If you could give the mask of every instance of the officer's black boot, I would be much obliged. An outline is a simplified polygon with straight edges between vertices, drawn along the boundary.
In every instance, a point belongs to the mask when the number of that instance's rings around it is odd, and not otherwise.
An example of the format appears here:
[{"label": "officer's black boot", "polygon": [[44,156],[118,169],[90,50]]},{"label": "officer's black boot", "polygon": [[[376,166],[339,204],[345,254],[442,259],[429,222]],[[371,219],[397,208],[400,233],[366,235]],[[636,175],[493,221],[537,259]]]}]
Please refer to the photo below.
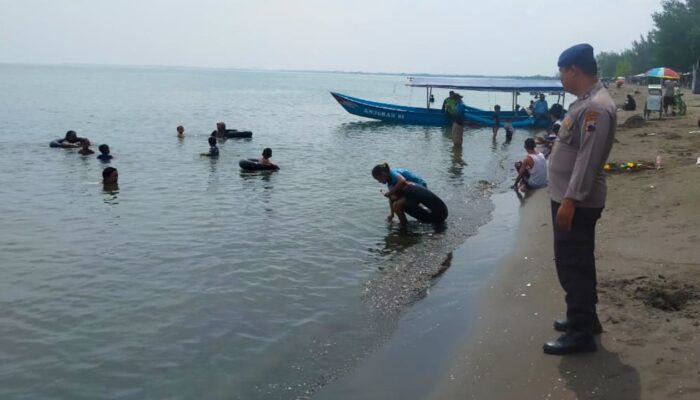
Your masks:
[{"label": "officer's black boot", "polygon": [[544,354],[561,355],[577,353],[592,352],[596,351],[597,349],[593,334],[589,332],[571,331],[562,335],[558,338],[554,340],[545,342],[543,346]]},{"label": "officer's black boot", "polygon": [[[567,332],[569,329],[571,324],[568,319],[561,319],[559,320],[555,320],[553,324],[555,330],[561,332]],[[590,330],[594,334],[601,334],[603,330],[600,321],[596,315]]]}]

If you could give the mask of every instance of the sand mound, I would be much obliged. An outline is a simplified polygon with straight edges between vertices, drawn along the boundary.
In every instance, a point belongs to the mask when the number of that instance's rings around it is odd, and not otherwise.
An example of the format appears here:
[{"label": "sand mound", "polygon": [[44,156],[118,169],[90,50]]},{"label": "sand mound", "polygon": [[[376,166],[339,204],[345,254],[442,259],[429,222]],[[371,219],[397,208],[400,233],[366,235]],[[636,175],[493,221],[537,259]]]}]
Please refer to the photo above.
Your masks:
[{"label": "sand mound", "polygon": [[643,116],[638,114],[635,114],[627,119],[621,126],[625,127],[626,128],[637,128],[641,127],[645,124],[645,120]]}]

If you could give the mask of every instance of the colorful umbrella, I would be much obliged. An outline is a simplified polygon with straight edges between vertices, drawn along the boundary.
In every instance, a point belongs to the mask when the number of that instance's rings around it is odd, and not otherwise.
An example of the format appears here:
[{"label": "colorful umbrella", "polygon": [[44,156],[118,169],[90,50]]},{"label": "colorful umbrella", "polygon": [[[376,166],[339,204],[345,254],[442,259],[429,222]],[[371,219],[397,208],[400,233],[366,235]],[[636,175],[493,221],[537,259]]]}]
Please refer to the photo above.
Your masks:
[{"label": "colorful umbrella", "polygon": [[679,74],[673,70],[669,68],[663,67],[653,68],[646,72],[646,76],[649,77],[668,79],[680,79]]}]

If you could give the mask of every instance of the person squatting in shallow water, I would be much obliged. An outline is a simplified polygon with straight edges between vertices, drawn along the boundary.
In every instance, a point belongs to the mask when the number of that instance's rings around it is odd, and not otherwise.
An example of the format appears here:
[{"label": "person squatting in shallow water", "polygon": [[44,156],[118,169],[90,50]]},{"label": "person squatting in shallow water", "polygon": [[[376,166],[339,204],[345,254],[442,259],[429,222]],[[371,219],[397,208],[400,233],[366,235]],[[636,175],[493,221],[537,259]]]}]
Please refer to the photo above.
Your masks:
[{"label": "person squatting in shallow water", "polygon": [[390,214],[387,218],[388,222],[392,221],[395,215],[398,216],[401,225],[407,225],[407,220],[404,211],[405,203],[402,198],[403,192],[407,185],[416,184],[427,188],[427,183],[421,178],[409,170],[404,168],[390,168],[386,162],[375,166],[372,171],[372,176],[379,182],[387,185],[388,191],[382,191],[383,195],[389,199]]},{"label": "person squatting in shallow water", "polygon": [[595,243],[595,227],[605,205],[606,193],[606,183],[603,168],[613,144],[617,119],[616,105],[597,77],[597,66],[592,47],[588,44],[578,44],[564,51],[558,59],[560,78],[564,90],[576,96],[577,100],[571,104],[559,131],[558,140],[554,145],[549,160],[548,181],[554,237],[554,252],[557,275],[565,293],[566,319],[554,321],[554,329],[565,333],[556,339],[543,343],[544,353],[557,355],[596,351],[594,335],[602,332],[596,309],[597,301],[597,282],[594,251]]}]

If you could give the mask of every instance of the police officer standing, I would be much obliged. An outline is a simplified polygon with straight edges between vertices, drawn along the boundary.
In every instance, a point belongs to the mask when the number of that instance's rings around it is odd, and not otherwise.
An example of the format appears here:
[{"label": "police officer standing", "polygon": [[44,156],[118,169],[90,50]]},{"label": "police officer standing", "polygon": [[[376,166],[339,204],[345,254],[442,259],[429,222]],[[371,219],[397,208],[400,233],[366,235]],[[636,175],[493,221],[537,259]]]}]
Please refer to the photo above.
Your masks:
[{"label": "police officer standing", "polygon": [[577,96],[577,100],[571,104],[559,132],[559,139],[554,145],[549,161],[549,187],[554,235],[554,252],[556,268],[560,283],[566,294],[565,298],[567,307],[566,319],[554,321],[554,329],[565,333],[557,339],[545,343],[543,347],[545,354],[564,354],[596,351],[596,344],[593,335],[601,333],[602,329],[596,313],[597,295],[594,249],[595,227],[605,205],[606,183],[602,167],[608,156],[613,144],[617,118],[615,105],[609,94],[597,77],[597,66],[592,47],[588,44],[578,44],[564,51],[560,56],[558,62],[560,77],[564,90]]}]

